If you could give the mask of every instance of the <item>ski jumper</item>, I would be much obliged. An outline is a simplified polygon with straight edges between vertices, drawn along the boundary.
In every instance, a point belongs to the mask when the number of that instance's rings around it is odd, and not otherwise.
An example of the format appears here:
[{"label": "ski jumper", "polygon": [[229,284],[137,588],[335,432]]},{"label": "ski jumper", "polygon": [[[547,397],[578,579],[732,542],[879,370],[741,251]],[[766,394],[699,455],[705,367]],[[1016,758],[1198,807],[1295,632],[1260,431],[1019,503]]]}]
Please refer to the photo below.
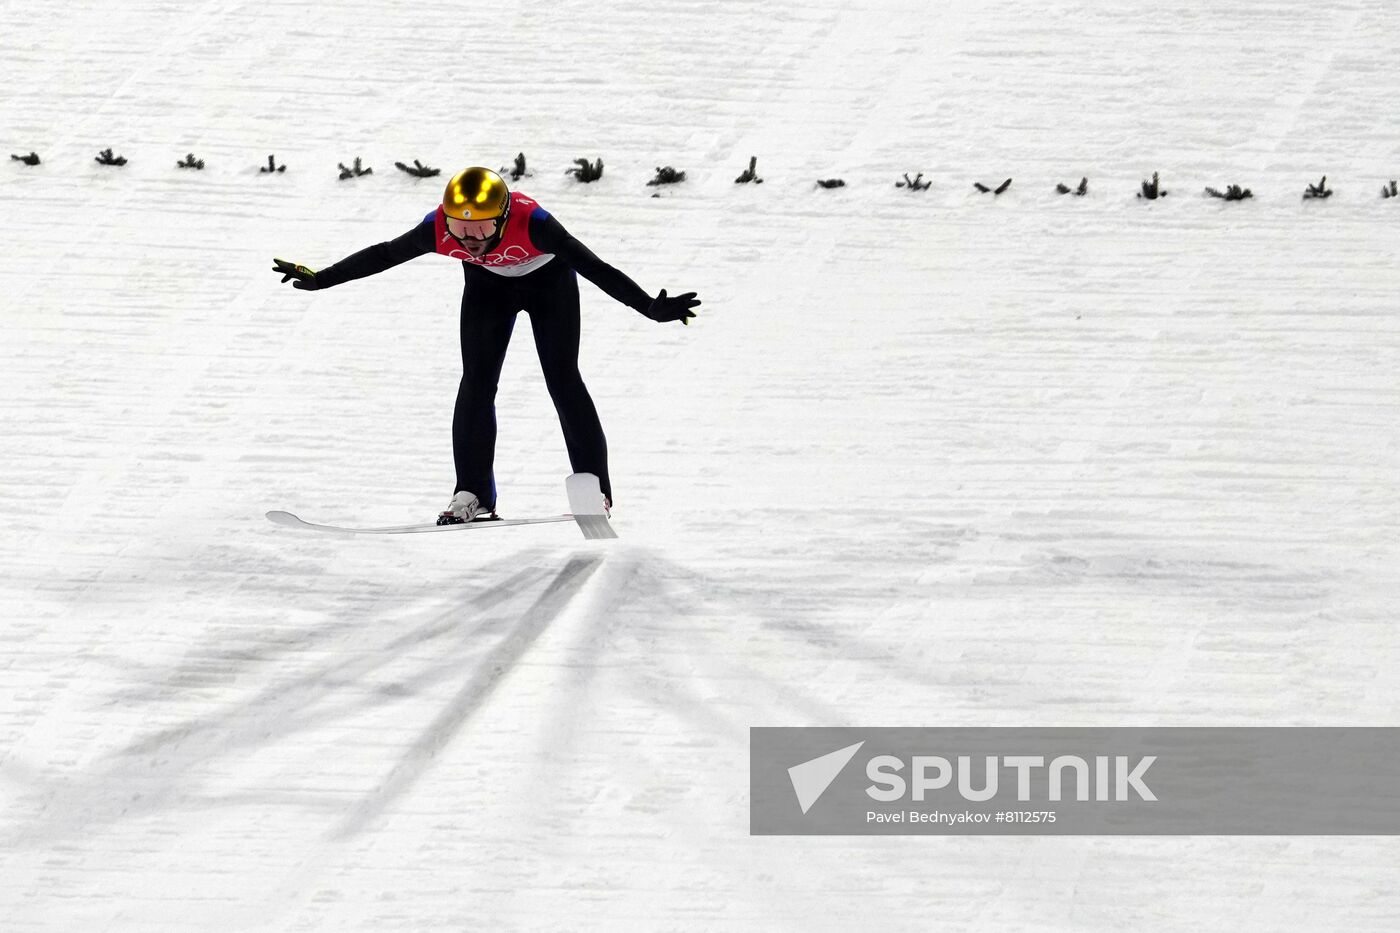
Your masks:
[{"label": "ski jumper", "polygon": [[614,299],[640,312],[649,307],[652,299],[626,275],[599,259],[531,198],[512,191],[509,216],[497,244],[481,259],[471,258],[447,231],[441,206],[405,234],[360,251],[315,274],[321,289],[371,275],[430,252],[461,260],[465,279],[459,324],[463,373],[455,405],[452,430],[457,489],[475,493],[488,510],[496,506],[493,466],[497,427],[494,403],[501,369],[518,312],[528,313],[545,382],[559,418],[572,469],[598,475],[603,493],[612,499],[605,436],[594,405],[579,372],[580,311],[576,272],[588,279]]}]

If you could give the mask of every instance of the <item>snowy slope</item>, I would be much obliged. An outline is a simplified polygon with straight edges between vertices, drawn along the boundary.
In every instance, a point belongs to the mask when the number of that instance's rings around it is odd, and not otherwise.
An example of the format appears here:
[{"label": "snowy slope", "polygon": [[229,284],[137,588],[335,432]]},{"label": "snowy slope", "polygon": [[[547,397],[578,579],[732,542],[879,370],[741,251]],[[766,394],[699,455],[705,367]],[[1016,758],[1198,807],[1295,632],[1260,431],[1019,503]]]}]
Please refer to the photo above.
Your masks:
[{"label": "snowy slope", "polygon": [[[42,166],[0,163],[0,764],[0,929],[8,931],[620,929],[1029,929],[1394,929],[1398,844],[1389,838],[749,838],[746,731],[753,725],[1400,725],[1396,544],[1400,523],[1400,276],[1393,245],[1400,204],[1377,193],[1400,169],[1398,44],[1385,2],[1231,4],[813,3],[524,4],[485,11],[444,3],[38,3],[0,17],[0,151],[41,153]],[[325,293],[294,293],[267,270],[274,254],[316,267],[406,230],[436,203],[442,185],[394,172],[392,161],[503,165],[523,149],[536,175],[519,186],[646,289],[699,290],[703,314],[692,328],[655,326],[585,284],[583,369],[609,433],[621,542],[585,546],[566,525],[375,540],[300,536],[261,518],[272,507],[330,520],[394,523],[435,513],[449,497],[459,269],[433,256]],[[519,515],[560,511],[567,460],[522,317],[501,384],[501,509]],[[605,179],[583,188],[562,173],[578,157],[604,158]],[[687,183],[651,198],[657,165],[686,169]],[[1133,193],[1157,169],[1172,195],[1148,205]],[[1199,194],[1235,182],[1257,199],[1226,205]],[[360,155],[376,174],[338,183],[334,165]],[[1337,196],[1303,204],[1302,187],[1326,172]],[[1089,198],[1059,198],[1052,186],[1088,175]],[[912,195],[892,183],[921,170],[934,188]],[[132,161],[119,171],[91,161],[108,145]],[[1009,177],[1013,188],[995,200],[970,186]],[[763,186],[732,184],[754,154]],[[202,174],[173,168],[191,150],[209,163]],[[259,176],[269,152],[290,168]]]}]

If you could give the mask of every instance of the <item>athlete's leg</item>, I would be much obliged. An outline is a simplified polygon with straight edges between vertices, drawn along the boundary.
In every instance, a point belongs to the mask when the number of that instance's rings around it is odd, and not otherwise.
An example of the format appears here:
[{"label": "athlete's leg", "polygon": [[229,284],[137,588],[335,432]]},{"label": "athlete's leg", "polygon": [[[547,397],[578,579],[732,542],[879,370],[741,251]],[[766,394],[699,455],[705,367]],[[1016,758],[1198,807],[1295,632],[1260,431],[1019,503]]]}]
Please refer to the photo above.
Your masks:
[{"label": "athlete's leg", "polygon": [[525,309],[530,313],[534,339],[545,381],[560,420],[571,465],[575,472],[588,472],[598,476],[603,493],[611,500],[612,494],[608,470],[606,439],[595,407],[578,369],[580,330],[579,296],[576,277],[572,270],[562,266],[559,270],[546,269],[534,274],[549,276],[533,284]]},{"label": "athlete's leg", "polygon": [[468,490],[478,496],[484,508],[495,508],[496,494],[493,466],[497,429],[494,404],[499,377],[512,331],[517,310],[512,290],[490,280],[494,273],[469,270],[461,310],[460,334],[463,371],[455,406],[452,429],[457,491]]}]

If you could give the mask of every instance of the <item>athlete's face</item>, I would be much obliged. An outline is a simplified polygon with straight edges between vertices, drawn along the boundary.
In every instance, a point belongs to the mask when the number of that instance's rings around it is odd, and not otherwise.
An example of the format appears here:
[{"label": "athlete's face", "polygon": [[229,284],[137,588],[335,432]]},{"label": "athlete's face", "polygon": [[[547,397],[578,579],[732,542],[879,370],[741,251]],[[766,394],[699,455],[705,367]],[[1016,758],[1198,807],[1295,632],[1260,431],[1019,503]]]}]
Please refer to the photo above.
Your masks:
[{"label": "athlete's face", "polygon": [[448,216],[446,221],[448,232],[461,243],[471,257],[479,258],[485,255],[490,244],[500,230],[500,219],[478,220],[463,220]]}]

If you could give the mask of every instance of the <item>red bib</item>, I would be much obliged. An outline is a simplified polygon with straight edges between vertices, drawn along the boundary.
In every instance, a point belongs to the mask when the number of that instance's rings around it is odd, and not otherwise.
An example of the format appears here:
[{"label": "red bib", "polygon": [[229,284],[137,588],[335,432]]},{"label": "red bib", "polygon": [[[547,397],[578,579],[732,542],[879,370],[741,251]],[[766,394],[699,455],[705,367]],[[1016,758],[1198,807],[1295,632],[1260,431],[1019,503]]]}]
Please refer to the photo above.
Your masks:
[{"label": "red bib", "polygon": [[536,248],[529,236],[530,217],[536,212],[547,215],[535,201],[518,192],[512,192],[510,210],[502,236],[491,252],[480,258],[472,258],[447,230],[445,212],[440,205],[435,213],[436,252],[505,276],[514,277],[525,275],[548,262],[555,254],[543,252]]}]

